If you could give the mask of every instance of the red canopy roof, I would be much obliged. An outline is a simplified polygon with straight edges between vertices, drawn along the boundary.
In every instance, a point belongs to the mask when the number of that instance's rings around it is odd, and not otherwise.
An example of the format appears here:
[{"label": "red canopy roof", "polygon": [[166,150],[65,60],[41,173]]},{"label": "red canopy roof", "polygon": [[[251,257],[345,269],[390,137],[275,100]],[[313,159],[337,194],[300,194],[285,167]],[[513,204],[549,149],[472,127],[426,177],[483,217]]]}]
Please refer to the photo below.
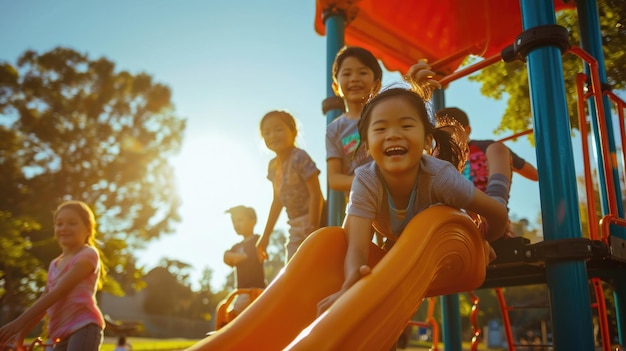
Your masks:
[{"label": "red canopy roof", "polygon": [[[522,30],[519,0],[316,0],[315,31],[324,36],[326,31],[322,16],[323,10],[331,7],[344,9],[348,15],[348,24],[345,30],[345,41],[347,45],[361,46],[369,50],[382,61],[387,70],[404,72],[419,59],[426,58],[431,63],[442,60],[435,68],[439,73],[446,75],[456,70],[466,56],[471,55],[491,57],[513,42],[515,38]],[[571,0],[554,0],[556,10],[574,6]]]}]

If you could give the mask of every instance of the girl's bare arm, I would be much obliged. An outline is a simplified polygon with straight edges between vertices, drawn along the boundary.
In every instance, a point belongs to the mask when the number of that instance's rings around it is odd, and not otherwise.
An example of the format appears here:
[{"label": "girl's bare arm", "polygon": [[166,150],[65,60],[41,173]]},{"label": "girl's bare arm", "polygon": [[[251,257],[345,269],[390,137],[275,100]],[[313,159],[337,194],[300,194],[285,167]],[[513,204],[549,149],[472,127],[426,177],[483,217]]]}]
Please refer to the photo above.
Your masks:
[{"label": "girl's bare arm", "polygon": [[0,343],[4,343],[22,331],[27,328],[32,328],[45,314],[47,309],[62,298],[81,281],[96,269],[90,261],[86,259],[79,259],[69,270],[52,290],[44,292],[33,305],[17,318],[0,329]]},{"label": "girl's bare arm", "polygon": [[258,259],[261,262],[268,258],[266,250],[267,246],[269,242],[269,238],[274,228],[283,207],[282,201],[280,199],[276,191],[274,191],[274,195],[263,234],[256,243]]},{"label": "girl's bare arm", "polygon": [[318,304],[318,314],[329,308],[340,296],[365,275],[369,274],[371,269],[368,265],[369,245],[372,239],[372,232],[371,228],[372,222],[370,219],[348,215],[345,220],[343,226],[348,244],[344,265],[344,274],[345,278],[340,290],[322,300]]},{"label": "girl's bare arm", "polygon": [[491,242],[503,236],[507,230],[508,224],[508,213],[505,205],[489,196],[485,193],[477,189],[475,190],[474,196],[470,204],[467,208],[467,210],[480,214],[487,220],[488,230],[485,239],[490,242]]},{"label": "girl's bare arm", "polygon": [[337,158],[332,158],[327,160],[328,184],[331,189],[337,191],[343,191],[345,192],[350,191],[352,183],[354,176],[345,174],[343,172],[341,159]]},{"label": "girl's bare arm", "polygon": [[306,184],[309,195],[309,233],[319,228],[322,213],[323,205],[323,197],[320,184],[318,175],[315,175],[308,178]]}]

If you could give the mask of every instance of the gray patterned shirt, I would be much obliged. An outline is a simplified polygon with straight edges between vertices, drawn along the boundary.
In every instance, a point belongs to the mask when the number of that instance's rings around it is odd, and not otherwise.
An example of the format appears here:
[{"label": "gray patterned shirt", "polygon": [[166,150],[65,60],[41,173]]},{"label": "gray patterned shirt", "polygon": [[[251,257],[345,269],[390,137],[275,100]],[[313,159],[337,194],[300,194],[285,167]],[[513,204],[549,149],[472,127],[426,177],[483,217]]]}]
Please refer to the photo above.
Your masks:
[{"label": "gray patterned shirt", "polygon": [[[465,208],[473,197],[475,189],[474,185],[455,169],[451,163],[427,155],[423,155],[420,162],[417,190],[413,209],[416,214],[434,204],[442,204],[461,209]],[[374,230],[384,236],[393,240],[398,239],[392,232],[386,191],[377,171],[377,166],[375,162],[371,162],[356,169],[355,176],[351,189],[350,199],[346,210],[346,214],[373,220]]]},{"label": "gray patterned shirt", "polygon": [[281,172],[277,174],[277,167],[279,164],[278,158],[274,158],[269,162],[267,178],[273,183],[280,182],[280,184],[274,184],[279,190],[279,196],[286,210],[289,219],[291,220],[308,214],[310,197],[306,183],[311,176],[317,176],[320,172],[311,158],[304,150],[298,148],[294,148],[287,162],[281,164]]}]

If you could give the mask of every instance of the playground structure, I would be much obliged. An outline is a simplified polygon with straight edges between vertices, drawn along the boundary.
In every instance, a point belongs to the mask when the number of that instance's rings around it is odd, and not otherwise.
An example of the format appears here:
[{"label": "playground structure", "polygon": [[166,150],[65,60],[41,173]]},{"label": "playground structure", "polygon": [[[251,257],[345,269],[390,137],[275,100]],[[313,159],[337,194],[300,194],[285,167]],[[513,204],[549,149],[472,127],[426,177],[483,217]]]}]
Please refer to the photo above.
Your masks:
[{"label": "playground structure", "polygon": [[311,234],[303,243],[297,253],[259,297],[235,319],[188,350],[387,350],[396,342],[400,333],[425,297],[434,296],[475,289],[484,281],[488,254],[488,245],[469,216],[457,210],[442,206],[434,206],[416,215],[410,222],[390,252],[386,253],[372,243],[370,247],[369,265],[373,267],[371,274],[359,281],[335,302],[331,308],[317,317],[316,303],[339,289],[343,282],[343,268],[347,243],[341,227],[325,227]]},{"label": "playground structure", "polygon": [[[589,284],[593,285],[600,323],[603,350],[610,350],[602,284],[606,281],[614,290],[619,345],[626,345],[626,300],[626,230],[620,187],[615,134],[621,139],[621,148],[625,151],[624,104],[607,86],[597,4],[595,0],[563,1],[506,0],[500,1],[480,0],[474,1],[452,0],[412,2],[397,0],[326,1],[317,0],[315,29],[327,38],[328,99],[323,105],[328,124],[341,113],[332,98],[330,69],[336,52],[345,44],[365,47],[381,60],[387,69],[404,72],[419,59],[426,58],[440,75],[443,86],[499,61],[521,60],[527,62],[539,176],[544,241],[532,246],[520,239],[504,242],[496,248],[499,259],[489,266],[483,288],[533,284],[548,284],[555,350],[594,350],[592,318]],[[585,72],[577,75],[578,102],[584,159],[585,183],[588,202],[589,238],[583,238],[579,210],[561,57],[565,54],[575,55],[585,62]],[[443,340],[447,350],[461,350],[459,306],[458,295],[442,296]],[[555,11],[566,8],[577,9],[581,40],[580,47],[570,46],[567,31],[556,24]],[[585,102],[587,102],[595,147],[602,218],[598,218],[593,202],[594,194],[585,117]],[[340,223],[344,205],[341,196],[329,189],[329,214],[331,226]],[[457,70],[463,59],[469,55],[482,56],[483,60],[472,66]],[[444,107],[444,91],[437,91],[434,97],[435,110]],[[619,133],[614,132],[611,106],[618,112]],[[509,331],[507,337],[510,350],[515,350]]]},{"label": "playground structure", "polygon": [[[382,350],[391,347],[425,297],[442,295],[442,327],[445,350],[460,351],[462,347],[458,293],[478,288],[497,288],[504,320],[508,323],[508,312],[500,287],[545,283],[549,289],[553,350],[595,350],[591,308],[597,309],[603,351],[611,350],[602,283],[610,284],[614,291],[619,344],[624,345],[626,334],[624,300],[626,292],[626,227],[620,195],[617,155],[611,112],[611,101],[618,113],[620,140],[624,151],[624,102],[607,88],[600,37],[597,3],[591,0],[580,0],[575,4],[563,1],[507,0],[446,0],[413,2],[398,0],[317,0],[315,29],[327,38],[327,98],[322,105],[328,124],[340,114],[341,105],[333,100],[331,66],[337,51],[345,44],[365,47],[379,57],[387,69],[406,72],[409,66],[423,58],[429,59],[443,86],[496,62],[522,60],[528,65],[538,166],[544,241],[532,245],[522,237],[493,243],[499,258],[485,268],[484,241],[476,240],[476,228],[467,216],[446,208],[429,209],[414,218],[392,250],[385,255],[372,244],[369,264],[376,264],[370,275],[358,282],[321,316],[316,316],[316,302],[338,289],[342,280],[345,243],[340,227],[344,204],[343,195],[329,189],[329,227],[312,234],[274,282],[236,319],[189,350],[209,350],[285,349],[294,350]],[[583,148],[586,189],[588,203],[589,238],[583,238],[579,210],[561,58],[564,54],[577,56],[586,63],[586,72],[577,76],[578,102]],[[581,47],[570,46],[567,31],[555,23],[555,10],[577,8],[581,33]],[[585,101],[588,107],[599,173],[598,187],[603,216],[599,219],[592,203],[595,196],[587,138]],[[483,56],[482,62],[459,70],[459,66],[467,55]],[[444,107],[444,92],[440,89],[434,96],[435,110]],[[510,351],[515,351],[515,343],[507,324],[507,343]],[[472,317],[474,340],[480,335],[473,312]],[[595,294],[595,303],[590,301],[589,286]]]},{"label": "playground structure", "polygon": [[[550,288],[555,350],[593,350],[591,311],[588,282],[592,282],[594,289],[604,280],[614,286],[618,320],[619,344],[625,344],[626,331],[624,301],[626,288],[624,274],[626,258],[623,207],[617,196],[621,194],[610,104],[617,105],[622,146],[624,151],[624,103],[613,93],[605,88],[596,1],[578,0],[577,4],[584,38],[580,48],[564,44],[562,32],[554,24],[554,11],[575,4],[566,2],[462,0],[416,1],[377,0],[327,1],[318,0],[317,28],[327,35],[329,69],[336,52],[344,43],[366,47],[379,56],[389,70],[404,70],[418,59],[426,57],[443,76],[441,82],[446,85],[496,61],[523,59],[528,62],[539,167],[545,241],[534,246],[516,239],[498,247],[499,259],[484,270],[484,261],[471,261],[482,248],[475,238],[475,229],[461,214],[441,212],[436,218],[445,226],[458,220],[460,229],[452,230],[454,248],[435,240],[440,232],[423,230],[424,220],[418,217],[401,240],[426,247],[438,246],[443,252],[453,254],[452,262],[441,265],[419,250],[408,264],[397,253],[405,247],[399,242],[391,254],[382,259],[376,249],[372,248],[372,258],[380,259],[370,280],[360,282],[346,298],[309,328],[307,322],[316,319],[314,310],[300,311],[293,305],[314,307],[316,301],[334,291],[340,282],[342,254],[328,249],[342,249],[340,235],[335,228],[316,234],[303,246],[303,250],[315,250],[310,254],[298,255],[272,287],[274,291],[286,290],[285,295],[264,294],[234,323],[223,328],[225,332],[214,335],[211,343],[246,341],[255,349],[263,349],[263,342],[278,342],[293,349],[306,349],[307,343],[314,343],[315,348],[342,348],[336,345],[349,345],[358,350],[357,341],[391,343],[408,315],[425,296],[445,294],[443,330],[446,350],[461,350],[458,298],[453,293],[478,288],[544,283]],[[592,132],[597,143],[602,218],[597,218],[595,207],[589,206],[589,223],[600,223],[600,231],[594,224],[589,227],[590,239],[582,238],[573,163],[560,60],[563,54],[579,55],[588,65],[587,72],[579,75],[579,117],[584,118],[585,101],[589,100]],[[403,35],[395,36],[392,32],[370,30],[376,23],[375,18],[391,13],[408,15],[416,23],[412,26],[396,20],[394,24]],[[395,298],[387,289],[379,289],[388,282],[377,280],[387,271],[408,283],[420,282],[419,286],[401,285],[407,289],[391,288],[408,295]],[[441,270],[472,279],[436,290],[438,280],[424,274],[435,274]],[[439,21],[442,28],[456,26],[428,41],[418,34],[430,33],[431,21]],[[485,57],[479,64],[457,71],[460,62],[469,54]],[[462,27],[471,25],[452,15],[459,12],[472,21],[488,23],[484,26]],[[589,160],[586,156],[585,176],[588,191],[593,194]],[[460,44],[443,46],[441,38],[457,38],[456,34],[464,34]],[[332,200],[330,213],[334,216],[342,213],[341,204]],[[365,306],[357,297],[366,295],[368,300],[375,291],[379,298]],[[398,272],[397,268],[420,266],[424,271]],[[437,92],[436,103],[443,108],[444,92]],[[403,304],[383,307],[383,313],[378,310],[388,300]],[[338,115],[336,110],[328,110],[328,122]],[[352,324],[365,330],[339,330]],[[320,269],[320,263],[333,265],[326,271]],[[516,23],[508,18],[511,13],[520,17]],[[384,318],[394,320],[389,329],[378,329],[389,325]],[[590,153],[583,137],[584,156]],[[268,320],[283,324],[258,325]],[[402,39],[411,38],[411,45],[404,45]],[[379,39],[364,36],[378,32]],[[610,344],[603,333],[603,346]],[[576,315],[572,317],[572,306],[577,306]],[[273,343],[269,349],[283,348]],[[429,49],[417,49],[418,43]],[[488,19],[498,19],[499,26]],[[414,5],[421,11],[410,11]],[[434,258],[444,253],[435,251]],[[306,257],[323,258],[315,261]]]},{"label": "playground structure", "polygon": [[235,300],[239,295],[246,294],[248,295],[251,303],[262,293],[264,289],[258,288],[238,288],[231,292],[226,298],[219,302],[216,309],[216,313],[215,330],[219,330],[231,321],[237,316],[231,308]]}]

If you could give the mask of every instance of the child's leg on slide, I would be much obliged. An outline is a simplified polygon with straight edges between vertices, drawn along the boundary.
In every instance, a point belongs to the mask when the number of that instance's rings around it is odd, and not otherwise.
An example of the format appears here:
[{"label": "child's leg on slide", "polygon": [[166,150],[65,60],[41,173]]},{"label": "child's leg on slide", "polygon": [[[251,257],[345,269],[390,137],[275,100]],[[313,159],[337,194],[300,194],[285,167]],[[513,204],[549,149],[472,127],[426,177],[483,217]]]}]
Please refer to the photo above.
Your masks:
[{"label": "child's leg on slide", "polygon": [[[501,143],[497,142],[492,144],[487,148],[486,152],[489,176],[486,192],[488,195],[507,206],[508,211],[508,204],[512,173],[511,156],[509,149]],[[515,237],[515,235],[511,229],[510,222],[506,233],[505,234],[506,237]]]},{"label": "child's leg on slide", "polygon": [[508,204],[511,176],[511,156],[508,148],[504,145],[500,143],[494,143],[487,148],[486,153],[489,173],[489,177],[486,192],[489,195],[507,206]]}]

